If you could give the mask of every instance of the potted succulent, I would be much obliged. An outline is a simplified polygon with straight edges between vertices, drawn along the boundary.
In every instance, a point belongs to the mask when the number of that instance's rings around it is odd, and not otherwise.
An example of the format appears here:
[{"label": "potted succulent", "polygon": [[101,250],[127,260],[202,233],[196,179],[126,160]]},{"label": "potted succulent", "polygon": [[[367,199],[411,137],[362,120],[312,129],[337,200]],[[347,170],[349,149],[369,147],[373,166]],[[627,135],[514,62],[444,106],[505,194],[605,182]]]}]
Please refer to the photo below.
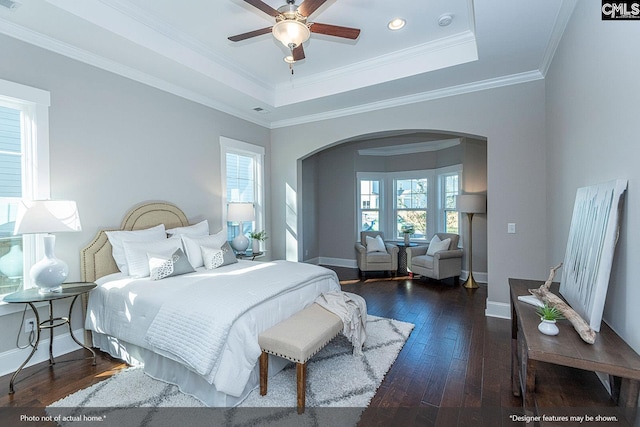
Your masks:
[{"label": "potted succulent", "polygon": [[268,238],[266,234],[266,231],[262,230],[263,231],[253,231],[249,233],[249,236],[252,240],[252,251],[254,254],[260,252],[260,242],[264,241]]},{"label": "potted succulent", "polygon": [[543,306],[537,308],[536,312],[540,315],[541,321],[538,327],[539,331],[544,334],[549,335],[556,335],[560,332],[556,324],[556,321],[565,318],[561,312],[557,307],[548,305],[546,302]]}]

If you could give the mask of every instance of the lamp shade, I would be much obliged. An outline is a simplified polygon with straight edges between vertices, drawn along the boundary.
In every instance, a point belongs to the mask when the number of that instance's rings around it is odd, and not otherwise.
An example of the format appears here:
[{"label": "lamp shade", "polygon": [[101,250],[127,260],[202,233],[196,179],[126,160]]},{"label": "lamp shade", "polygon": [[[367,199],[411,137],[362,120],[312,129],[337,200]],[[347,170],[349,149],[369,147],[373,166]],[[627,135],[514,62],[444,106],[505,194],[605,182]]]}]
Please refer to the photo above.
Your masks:
[{"label": "lamp shade", "polygon": [[253,221],[255,217],[254,212],[254,207],[252,203],[243,203],[240,202],[236,203],[228,203],[227,221],[237,222]]},{"label": "lamp shade", "polygon": [[272,31],[274,37],[282,43],[286,47],[293,49],[308,40],[310,36],[310,30],[306,25],[296,20],[291,19],[287,19],[278,22],[273,26]]},{"label": "lamp shade", "polygon": [[466,194],[462,195],[458,195],[456,199],[457,212],[468,213],[482,213],[486,212],[486,196],[478,194]]},{"label": "lamp shade", "polygon": [[74,201],[34,200],[32,201],[21,201],[18,206],[17,216],[14,230],[14,234],[45,233],[81,231],[81,224],[75,200]]}]

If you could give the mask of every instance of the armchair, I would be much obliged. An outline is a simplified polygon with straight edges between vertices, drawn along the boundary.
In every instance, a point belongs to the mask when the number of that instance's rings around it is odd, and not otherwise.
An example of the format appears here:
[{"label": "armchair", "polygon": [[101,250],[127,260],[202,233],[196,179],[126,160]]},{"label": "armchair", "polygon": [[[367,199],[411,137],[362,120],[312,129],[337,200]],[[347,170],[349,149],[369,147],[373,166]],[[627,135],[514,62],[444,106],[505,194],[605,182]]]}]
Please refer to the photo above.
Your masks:
[{"label": "armchair", "polygon": [[459,235],[448,233],[436,233],[440,240],[451,239],[449,249],[436,252],[432,255],[427,255],[428,250],[428,246],[422,246],[407,248],[407,269],[411,275],[417,274],[437,280],[454,277],[454,283],[457,284],[461,273],[463,251],[458,249]]},{"label": "armchair", "polygon": [[398,267],[398,256],[399,248],[393,244],[385,242],[385,246],[386,252],[378,251],[368,251],[367,248],[366,236],[375,237],[379,235],[384,241],[384,233],[375,231],[362,231],[360,236],[361,240],[355,243],[356,257],[360,277],[364,277],[364,273],[368,271],[389,271],[394,277],[397,273]]}]

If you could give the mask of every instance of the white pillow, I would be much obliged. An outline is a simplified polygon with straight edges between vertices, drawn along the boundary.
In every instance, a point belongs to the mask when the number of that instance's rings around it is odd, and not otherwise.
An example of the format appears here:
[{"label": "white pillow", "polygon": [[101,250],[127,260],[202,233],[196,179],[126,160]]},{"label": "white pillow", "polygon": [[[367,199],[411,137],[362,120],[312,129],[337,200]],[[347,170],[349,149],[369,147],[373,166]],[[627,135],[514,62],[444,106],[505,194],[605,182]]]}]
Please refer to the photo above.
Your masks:
[{"label": "white pillow", "polygon": [[201,249],[205,269],[210,270],[218,268],[224,264],[224,254],[222,249],[216,249],[210,248],[203,246]]},{"label": "white pillow", "polygon": [[374,252],[386,252],[386,247],[384,242],[381,236],[379,235],[378,235],[374,238],[370,236],[366,236],[366,243],[367,253]]},{"label": "white pillow", "polygon": [[126,257],[124,252],[123,243],[125,241],[150,241],[162,239],[166,239],[165,224],[161,224],[147,229],[130,231],[107,231],[105,232],[112,247],[112,255],[120,271],[125,274],[128,274]]},{"label": "white pillow", "polygon": [[201,246],[204,246],[217,249],[221,248],[223,244],[227,241],[227,233],[225,229],[215,234],[201,237],[197,237],[185,235],[181,236],[184,245],[185,251],[191,265],[195,268],[202,267],[204,263],[201,251]]},{"label": "white pillow", "polygon": [[136,278],[147,277],[150,275],[149,263],[147,254],[149,253],[167,256],[171,256],[176,250],[182,247],[180,237],[174,237],[151,241],[124,241],[123,245],[127,263],[128,275]]},{"label": "white pillow", "polygon": [[168,256],[155,254],[148,254],[150,274],[150,280],[159,280],[170,277],[195,272],[188,260],[182,249],[179,248],[172,254]]},{"label": "white pillow", "polygon": [[194,236],[209,236],[209,225],[206,219],[196,224],[182,227],[178,227],[166,230],[166,232],[170,237],[183,235]]},{"label": "white pillow", "polygon": [[448,238],[442,240],[435,234],[430,242],[427,251],[427,255],[432,256],[437,252],[445,250],[448,250],[452,239]]}]

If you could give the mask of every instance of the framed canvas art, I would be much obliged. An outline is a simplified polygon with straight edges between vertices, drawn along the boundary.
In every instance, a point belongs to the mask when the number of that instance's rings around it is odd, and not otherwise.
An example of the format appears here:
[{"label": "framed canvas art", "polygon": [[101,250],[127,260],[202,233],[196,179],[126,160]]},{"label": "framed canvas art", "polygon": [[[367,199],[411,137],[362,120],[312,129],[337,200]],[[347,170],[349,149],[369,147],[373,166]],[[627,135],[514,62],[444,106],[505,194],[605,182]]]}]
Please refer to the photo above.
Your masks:
[{"label": "framed canvas art", "polygon": [[577,191],[564,260],[560,292],[572,308],[583,317],[593,330],[599,331],[602,318],[616,243],[618,238],[621,212],[627,185],[627,180],[616,180],[601,184],[577,189]]}]

